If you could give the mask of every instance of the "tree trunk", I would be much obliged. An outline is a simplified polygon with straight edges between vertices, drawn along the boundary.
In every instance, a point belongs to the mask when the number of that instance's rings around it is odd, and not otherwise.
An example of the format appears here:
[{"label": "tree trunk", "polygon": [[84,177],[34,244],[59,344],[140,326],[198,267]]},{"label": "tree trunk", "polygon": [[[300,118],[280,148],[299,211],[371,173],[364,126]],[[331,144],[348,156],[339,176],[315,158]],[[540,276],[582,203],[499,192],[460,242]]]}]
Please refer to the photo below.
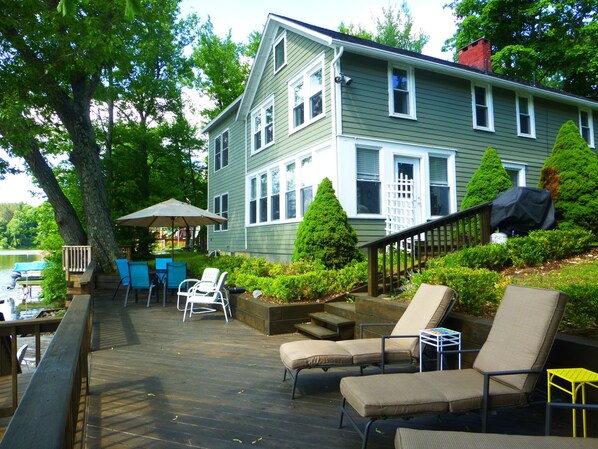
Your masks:
[{"label": "tree trunk", "polygon": [[74,208],[69,200],[65,196],[56,179],[53,172],[42,155],[36,141],[30,143],[30,151],[23,156],[24,159],[43,190],[46,193],[48,200],[53,207],[55,219],[58,226],[58,230],[66,245],[83,245],[87,244],[87,236],[83,228]]},{"label": "tree trunk", "polygon": [[84,212],[86,217],[89,243],[91,246],[94,259],[102,271],[110,271],[114,261],[119,255],[118,246],[115,235],[102,175],[102,169],[99,156],[99,149],[94,139],[89,137],[92,133],[91,122],[86,130],[80,125],[85,125],[86,120],[79,120],[77,124],[82,133],[73,137],[73,149],[70,159],[77,171],[80,184]]}]

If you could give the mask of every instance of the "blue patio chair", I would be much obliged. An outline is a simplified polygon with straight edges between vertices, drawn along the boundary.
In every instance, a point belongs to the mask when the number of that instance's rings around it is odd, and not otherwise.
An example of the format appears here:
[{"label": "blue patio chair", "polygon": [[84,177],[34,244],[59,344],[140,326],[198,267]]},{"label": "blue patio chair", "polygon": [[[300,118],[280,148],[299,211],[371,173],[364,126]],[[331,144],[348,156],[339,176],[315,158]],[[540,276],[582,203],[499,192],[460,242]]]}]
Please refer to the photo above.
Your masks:
[{"label": "blue patio chair", "polygon": [[131,289],[135,290],[137,296],[137,290],[148,290],[147,308],[150,306],[151,294],[153,289],[157,286],[158,282],[156,276],[150,276],[148,264],[147,262],[129,262],[129,275],[130,283],[128,287],[124,305],[126,307],[127,305],[129,293]]},{"label": "blue patio chair", "polygon": [[166,273],[165,280],[163,283],[163,287],[164,291],[163,296],[163,307],[166,303],[167,294],[169,290],[178,290],[179,286],[182,281],[186,279],[187,271],[187,262],[172,262],[166,264]]},{"label": "blue patio chair", "polygon": [[129,286],[129,265],[128,267],[129,261],[126,259],[116,259],[115,261],[119,275],[120,279],[118,284],[115,290],[113,295],[112,300],[114,300],[119,289],[121,285],[127,287]]},{"label": "blue patio chair", "polygon": [[156,258],[155,261],[155,267],[158,272],[157,274],[158,280],[160,283],[164,283],[166,276],[167,264],[173,262],[173,258]]}]

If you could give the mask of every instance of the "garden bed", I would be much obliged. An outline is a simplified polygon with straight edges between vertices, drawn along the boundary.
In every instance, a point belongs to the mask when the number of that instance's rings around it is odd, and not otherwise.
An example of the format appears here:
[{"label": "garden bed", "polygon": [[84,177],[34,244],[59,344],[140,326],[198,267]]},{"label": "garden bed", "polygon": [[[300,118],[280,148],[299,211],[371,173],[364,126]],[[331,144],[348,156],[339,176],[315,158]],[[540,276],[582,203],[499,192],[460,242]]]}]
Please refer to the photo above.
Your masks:
[{"label": "garden bed", "polygon": [[309,313],[324,311],[324,302],[314,302],[282,304],[277,304],[253,298],[252,294],[244,293],[242,294],[231,294],[231,305],[233,312],[233,316],[248,325],[262,332],[267,335],[273,335],[287,333],[292,333],[296,331],[294,325],[310,321]]}]

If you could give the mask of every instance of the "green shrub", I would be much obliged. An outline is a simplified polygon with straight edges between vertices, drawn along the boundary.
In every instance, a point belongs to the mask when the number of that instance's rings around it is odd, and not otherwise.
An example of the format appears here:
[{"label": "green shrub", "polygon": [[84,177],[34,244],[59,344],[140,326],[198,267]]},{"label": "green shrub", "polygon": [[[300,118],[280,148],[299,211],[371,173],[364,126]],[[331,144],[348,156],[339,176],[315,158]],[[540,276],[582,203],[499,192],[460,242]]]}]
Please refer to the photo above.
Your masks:
[{"label": "green shrub", "polygon": [[488,244],[485,245],[462,249],[458,251],[430,260],[427,264],[427,268],[442,267],[466,267],[474,269],[481,268],[485,268],[497,271],[511,265],[511,259],[508,251],[506,245],[500,244]]},{"label": "green shrub", "polygon": [[43,271],[43,278],[41,282],[42,291],[40,296],[45,304],[54,307],[59,308],[64,306],[67,292],[67,283],[63,269],[62,262],[62,253],[61,250],[49,251],[44,260],[49,263]]},{"label": "green shrub", "polygon": [[563,285],[560,289],[569,295],[569,300],[566,307],[562,327],[569,328],[574,328],[581,329],[590,327],[594,327],[598,325],[598,284],[594,282],[584,282],[575,284]]},{"label": "green shrub", "polygon": [[461,211],[471,207],[491,201],[500,193],[512,187],[512,182],[508,174],[504,168],[498,155],[494,148],[489,147],[485,152],[482,158],[480,166],[469,181],[466,187],[466,193],[461,204]]},{"label": "green shrub", "polygon": [[486,311],[488,307],[493,308],[499,303],[504,293],[504,289],[507,283],[506,279],[499,273],[484,268],[474,269],[463,267],[444,267],[424,270],[411,276],[411,281],[416,289],[423,283],[448,286],[454,289],[460,296],[454,310],[478,316]]},{"label": "green shrub", "polygon": [[594,240],[594,236],[592,232],[578,228],[570,229],[548,230],[539,230],[530,232],[527,237],[516,237],[508,239],[506,246],[509,252],[513,265],[517,267],[534,266],[539,266],[550,260],[557,260],[573,256],[584,252]]},{"label": "green shrub", "polygon": [[598,175],[598,158],[581,136],[578,128],[573,121],[568,121],[561,128],[556,138],[551,156],[547,158],[541,172],[539,187],[548,189],[551,193],[555,208],[558,225],[576,225],[592,231],[598,233]]},{"label": "green shrub", "polygon": [[295,251],[293,257],[294,261],[300,260],[317,261],[332,269],[341,268],[355,259],[360,260],[363,256],[361,252],[356,249],[357,239],[357,234],[348,222],[347,216],[336,196],[330,180],[326,177],[319,185],[316,196],[306,212],[302,221],[299,225],[295,242]]}]

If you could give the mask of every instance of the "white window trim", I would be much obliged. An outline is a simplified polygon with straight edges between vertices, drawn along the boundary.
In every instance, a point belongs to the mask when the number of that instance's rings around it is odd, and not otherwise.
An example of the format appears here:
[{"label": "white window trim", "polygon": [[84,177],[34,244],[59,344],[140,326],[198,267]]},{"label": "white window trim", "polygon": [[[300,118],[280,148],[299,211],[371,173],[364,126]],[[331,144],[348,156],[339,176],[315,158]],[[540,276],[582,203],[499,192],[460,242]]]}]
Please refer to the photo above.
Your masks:
[{"label": "white window trim", "polygon": [[[216,198],[220,198],[220,210],[216,212],[215,207],[213,207],[213,211],[219,215],[223,214],[222,213],[222,199],[225,195],[227,198],[227,211],[226,209],[227,216],[227,220],[229,215],[230,196],[228,192],[224,192],[224,193],[214,196],[212,204],[215,205]],[[228,220],[226,223],[217,225],[214,226],[213,232],[227,232],[229,228],[228,225]],[[222,229],[222,225],[226,225],[226,229]]]},{"label": "white window trim", "polygon": [[526,178],[527,164],[523,163],[514,162],[508,161],[503,161],[502,164],[505,169],[516,170],[518,171],[518,186],[522,187],[526,187]]},{"label": "white window trim", "polygon": [[[255,154],[260,152],[269,147],[275,143],[275,138],[276,128],[275,119],[274,96],[271,96],[253,111],[250,116],[251,124],[251,154]],[[271,142],[264,144],[265,140],[266,111],[271,105],[272,109],[273,138]],[[254,133],[255,135],[254,122],[254,117],[260,113],[262,126],[261,133],[261,138],[262,146],[256,150],[255,146]]]},{"label": "white window trim", "polygon": [[[322,180],[314,176],[313,169],[307,175],[312,184],[302,185],[303,175],[301,168],[301,161],[309,157],[312,158],[312,166],[317,163],[317,150],[308,152],[300,154],[290,159],[286,159],[278,163],[273,164],[259,170],[251,173],[246,176],[246,196],[247,200],[245,205],[246,215],[245,225],[249,227],[298,222],[303,219],[303,215],[301,211],[301,190],[306,187],[312,187],[312,202],[315,197],[319,183]],[[286,218],[286,184],[287,178],[286,167],[293,162],[295,163],[295,196],[296,216],[290,219]],[[275,167],[279,169],[279,207],[280,213],[278,219],[272,221],[272,171]],[[260,221],[259,211],[260,189],[260,175],[267,174],[267,221]],[[256,178],[256,223],[250,223],[251,180]]]},{"label": "white window trim", "polygon": [[[474,129],[483,131],[494,132],[494,122],[493,101],[492,86],[488,84],[476,83],[472,83],[471,86],[472,115],[473,125]],[[488,110],[488,127],[478,126],[477,122],[476,105],[476,101],[475,88],[477,87],[484,88],[486,93],[486,102]]]},{"label": "white window trim", "polygon": [[[317,57],[299,73],[294,76],[288,83],[288,95],[289,135],[294,133],[325,117],[326,115],[326,82],[324,58],[324,52]],[[322,113],[314,117],[309,117],[308,111],[309,105],[309,99],[312,95],[308,90],[304,95],[304,109],[305,119],[303,123],[295,128],[294,123],[294,116],[293,111],[294,107],[293,88],[298,82],[302,80],[305,86],[309,86],[309,79],[312,73],[317,71],[318,69],[322,69]]]},{"label": "white window trim", "polygon": [[[228,162],[228,156],[227,159],[227,164],[223,166],[222,157],[223,148],[222,143],[223,139],[222,138],[225,133],[228,133],[228,146],[227,148],[229,149],[228,154],[230,157],[230,132],[228,128],[224,130],[214,138],[214,172],[220,171],[229,165]],[[216,169],[216,142],[219,138],[220,140],[220,146],[221,144],[220,151],[220,167]]]},{"label": "white window trim", "polygon": [[430,174],[430,157],[443,158],[447,160],[447,182],[449,190],[449,215],[457,211],[457,201],[456,196],[457,192],[456,179],[456,152],[448,150],[442,150],[430,149],[422,159],[423,163],[422,169],[424,175],[422,181],[422,197],[425,203],[424,211],[426,216],[425,220],[440,218],[445,216],[431,214],[432,200],[430,190],[431,185]]},{"label": "white window trim", "polygon": [[582,112],[586,112],[588,115],[589,137],[588,145],[591,149],[595,147],[594,132],[593,115],[591,109],[580,108],[578,114],[578,124],[581,136],[582,131],[581,114]]},{"label": "white window trim", "polygon": [[[276,74],[282,70],[287,64],[287,45],[286,32],[283,32],[276,40],[273,45],[272,48],[273,62],[273,66],[274,74]],[[277,70],[276,66],[276,48],[281,41],[283,41],[284,51],[284,61]]]},{"label": "white window trim", "polygon": [[[388,92],[389,112],[389,116],[413,120],[417,120],[416,111],[416,97],[414,69],[411,67],[393,64],[388,64]],[[407,80],[409,99],[409,114],[396,113],[394,110],[394,100],[393,77],[393,68],[404,70],[407,72],[408,80]]]},{"label": "white window trim", "polygon": [[[531,138],[536,138],[535,120],[535,110],[534,105],[533,96],[529,95],[517,94],[516,97],[516,112],[517,130],[518,136],[522,137]],[[520,110],[520,105],[519,98],[525,98],[528,102],[528,113],[530,120],[530,133],[524,133],[521,131]]]}]

